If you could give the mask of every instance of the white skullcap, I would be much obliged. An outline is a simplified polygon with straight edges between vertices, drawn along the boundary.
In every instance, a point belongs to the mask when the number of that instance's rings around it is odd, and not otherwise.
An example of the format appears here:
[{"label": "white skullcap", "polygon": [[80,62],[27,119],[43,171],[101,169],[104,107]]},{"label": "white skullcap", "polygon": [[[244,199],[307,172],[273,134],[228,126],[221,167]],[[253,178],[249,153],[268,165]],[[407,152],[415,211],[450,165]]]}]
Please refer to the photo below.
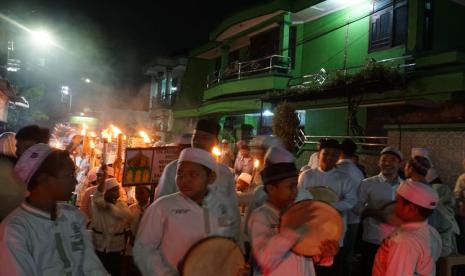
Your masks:
[{"label": "white skullcap", "polygon": [[104,185],[104,190],[105,192],[115,187],[119,187],[119,183],[117,182],[116,178],[109,178],[105,180]]},{"label": "white skullcap", "polygon": [[416,156],[420,156],[426,158],[430,162],[431,168],[429,168],[426,176],[426,180],[429,182],[431,182],[440,176],[438,174],[432,163],[430,155],[431,153],[429,149],[427,148],[412,148],[411,153],[411,157],[413,158]]},{"label": "white skullcap", "polygon": [[401,183],[396,193],[401,196],[407,200],[419,206],[429,209],[435,209],[437,205],[439,198],[437,192],[431,187],[423,183],[410,180],[406,180]]},{"label": "white skullcap", "polygon": [[[109,176],[113,177],[115,173],[114,174],[114,169],[112,167],[106,166],[106,169],[107,177],[111,177]],[[103,170],[101,166],[100,166],[97,171],[96,173],[99,174],[103,173]]]},{"label": "white skullcap", "polygon": [[178,163],[187,161],[190,162],[197,163],[206,167],[210,169],[215,172],[216,172],[217,168],[217,164],[214,157],[208,152],[204,150],[197,148],[187,148],[183,150],[182,150],[179,157],[178,162]]},{"label": "white skullcap", "polygon": [[97,167],[96,167],[92,168],[92,169],[88,171],[87,176],[87,181],[89,182],[93,182],[97,180],[97,171],[100,169]]},{"label": "white skullcap", "polygon": [[401,161],[403,160],[403,156],[400,150],[394,147],[388,146],[389,147],[385,147],[380,153],[380,155],[387,154],[391,154],[397,156]]},{"label": "white skullcap", "polygon": [[411,153],[411,157],[414,158],[416,156],[420,156],[426,158],[431,162],[430,157],[430,153],[429,149],[425,148],[412,148]]},{"label": "white skullcap", "polygon": [[252,180],[252,175],[251,175],[247,173],[241,173],[238,178],[239,179],[243,181],[248,184],[250,184]]},{"label": "white skullcap", "polygon": [[25,151],[21,156],[16,164],[14,169],[17,176],[22,180],[24,184],[28,185],[31,178],[35,173],[45,159],[52,153],[53,149],[47,144],[40,143],[32,146]]},{"label": "white skullcap", "polygon": [[282,163],[292,163],[296,160],[295,159],[294,155],[285,149],[284,148],[278,147],[272,146],[274,147],[269,148],[266,154],[265,155],[265,163],[271,164]]}]

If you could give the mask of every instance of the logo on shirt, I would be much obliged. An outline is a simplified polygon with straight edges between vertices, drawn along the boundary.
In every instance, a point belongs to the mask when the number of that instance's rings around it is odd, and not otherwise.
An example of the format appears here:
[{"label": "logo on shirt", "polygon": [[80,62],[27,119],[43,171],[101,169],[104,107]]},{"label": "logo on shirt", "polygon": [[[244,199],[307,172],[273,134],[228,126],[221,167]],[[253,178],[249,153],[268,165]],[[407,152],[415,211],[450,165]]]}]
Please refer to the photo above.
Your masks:
[{"label": "logo on shirt", "polygon": [[172,209],[171,212],[173,214],[186,214],[191,210],[187,209]]}]

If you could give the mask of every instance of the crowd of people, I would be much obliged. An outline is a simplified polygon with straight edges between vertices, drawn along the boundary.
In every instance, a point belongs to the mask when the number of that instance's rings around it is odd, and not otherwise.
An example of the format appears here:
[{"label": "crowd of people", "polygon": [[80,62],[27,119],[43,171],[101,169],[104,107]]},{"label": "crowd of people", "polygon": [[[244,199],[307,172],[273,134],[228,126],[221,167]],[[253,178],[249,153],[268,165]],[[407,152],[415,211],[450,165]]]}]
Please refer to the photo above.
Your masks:
[{"label": "crowd of people", "polygon": [[[219,236],[232,239],[242,251],[246,264],[236,270],[235,275],[436,275],[438,258],[465,251],[465,173],[458,178],[454,191],[441,181],[431,161],[430,152],[423,148],[413,148],[409,157],[404,156],[398,148],[387,146],[379,152],[379,174],[367,177],[364,167],[357,160],[357,144],[351,140],[322,139],[306,166],[297,169],[295,156],[285,148],[278,138],[271,136],[259,136],[248,142],[242,140],[233,146],[227,139],[218,140],[220,127],[215,120],[200,119],[192,134],[181,135],[176,142],[180,150],[179,158],[166,165],[152,196],[152,186],[123,187],[115,174],[115,164],[102,163],[94,167],[80,165],[87,162],[75,157],[77,144],[62,151],[49,145],[49,130],[36,126],[27,126],[16,133],[3,133],[0,137],[0,186],[7,196],[2,196],[0,218],[0,268],[8,275],[180,275],[186,256],[192,247],[207,237]],[[343,234],[339,240],[325,239],[317,246],[319,254],[306,256],[295,251],[294,247],[314,230],[306,222],[316,215],[302,210],[285,227],[280,226],[282,214],[297,202],[320,199],[314,188],[324,188],[337,199],[327,202],[341,217]],[[219,158],[211,153],[218,144],[222,148]]]}]

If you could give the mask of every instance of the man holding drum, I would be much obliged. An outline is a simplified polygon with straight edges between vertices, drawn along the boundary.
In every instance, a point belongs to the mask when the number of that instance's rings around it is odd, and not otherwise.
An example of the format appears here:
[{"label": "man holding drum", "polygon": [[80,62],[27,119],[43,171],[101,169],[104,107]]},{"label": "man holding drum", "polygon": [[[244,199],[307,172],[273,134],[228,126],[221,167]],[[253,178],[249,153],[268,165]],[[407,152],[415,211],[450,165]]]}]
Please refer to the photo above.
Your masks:
[{"label": "man holding drum", "polygon": [[267,201],[260,207],[252,212],[251,216],[248,223],[253,255],[258,265],[254,267],[254,275],[315,275],[313,261],[328,265],[332,265],[332,257],[338,252],[338,242],[335,240],[327,240],[320,244],[319,250],[322,255],[313,257],[307,257],[295,254],[291,251],[296,244],[303,238],[309,229],[304,223],[310,219],[315,215],[307,211],[307,209],[301,209],[299,214],[294,214],[294,219],[288,222],[286,227],[281,227],[278,232],[278,226],[280,222],[280,214],[295,201],[298,191],[297,187],[298,173],[294,163],[276,163],[274,164],[267,164],[261,174],[264,184],[264,188],[267,195]]},{"label": "man holding drum", "polygon": [[382,241],[386,236],[383,230],[381,222],[370,216],[364,216],[374,210],[379,210],[386,204],[395,200],[395,196],[401,180],[398,173],[402,166],[403,155],[397,148],[391,147],[385,147],[380,153],[378,164],[381,172],[378,175],[364,179],[361,184],[358,191],[358,203],[354,209],[354,213],[361,214],[363,218],[362,251],[362,275],[367,276],[371,275],[372,268],[375,255]]},{"label": "man holding drum", "polygon": [[[316,169],[310,169],[303,172],[299,178],[299,188],[306,190],[317,187],[326,187],[330,189],[336,194],[340,201],[330,203],[332,207],[338,210],[344,218],[345,229],[347,229],[347,213],[353,208],[357,201],[356,192],[355,187],[358,185],[352,182],[351,176],[335,167],[340,155],[340,147],[339,142],[333,139],[325,139],[320,141],[319,162],[319,167]],[[343,275],[343,265],[339,255],[335,258],[335,264],[330,269],[326,268],[318,268],[318,273],[321,275]],[[339,243],[341,247],[343,244],[344,236]]]},{"label": "man holding drum", "polygon": [[427,219],[436,207],[439,199],[436,191],[426,184],[410,180],[402,182],[397,192],[397,198],[395,208],[395,215],[401,219],[402,223],[399,228],[384,240],[377,252],[373,268],[372,275],[377,276],[388,276],[392,275],[401,276],[413,275],[434,276],[436,271],[435,267],[435,263],[440,256],[441,250],[441,238],[438,233],[432,226],[428,225]]},{"label": "man holding drum", "polygon": [[182,151],[177,162],[176,183],[179,192],[160,198],[147,209],[141,221],[137,235],[133,251],[135,261],[143,275],[178,275],[177,267],[191,246],[203,238],[211,236],[220,236],[232,238],[238,233],[240,222],[239,213],[237,204],[233,204],[225,198],[224,194],[211,186],[217,177],[217,164],[213,156],[207,151],[196,148],[187,148]]}]

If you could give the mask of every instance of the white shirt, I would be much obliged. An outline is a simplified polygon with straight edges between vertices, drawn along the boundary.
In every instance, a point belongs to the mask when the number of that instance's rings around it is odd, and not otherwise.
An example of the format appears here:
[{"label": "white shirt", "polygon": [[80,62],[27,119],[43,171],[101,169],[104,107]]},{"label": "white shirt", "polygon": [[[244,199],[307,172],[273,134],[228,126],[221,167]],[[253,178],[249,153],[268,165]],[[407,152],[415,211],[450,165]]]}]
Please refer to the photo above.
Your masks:
[{"label": "white shirt", "polygon": [[[228,201],[231,206],[238,206],[238,201],[236,193],[236,188],[234,179],[234,175],[229,168],[223,164],[218,163],[217,175],[215,181],[209,186],[211,189],[215,189]],[[158,184],[156,188],[154,198],[155,200],[163,196],[172,194],[178,192],[178,189],[176,183],[177,160],[174,160],[165,167]],[[235,208],[238,212],[237,216],[239,217],[239,209]]]},{"label": "white shirt", "polygon": [[[356,193],[349,175],[335,168],[325,172],[319,168],[317,169],[311,169],[303,172],[299,177],[299,188],[306,190],[311,187],[325,186],[331,189],[337,194],[340,199],[340,201],[330,204],[340,212],[343,218],[345,225],[347,225],[347,213],[353,208],[357,201]],[[340,240],[340,245],[343,245],[344,236]]]},{"label": "white shirt", "polygon": [[315,152],[310,156],[309,160],[308,165],[310,168],[311,169],[317,169],[319,166],[319,152]]},{"label": "white shirt", "polygon": [[[370,208],[379,209],[384,205],[395,200],[397,190],[400,184],[400,180],[399,176],[394,182],[389,182],[381,173],[377,175],[363,180],[358,191],[358,202],[354,209],[354,212],[360,215],[365,208]],[[363,220],[363,232],[362,239],[367,242],[375,244],[380,244],[385,237],[387,233],[384,228],[385,225],[383,225],[373,218],[368,217]]]},{"label": "white shirt", "polygon": [[[354,191],[357,192],[359,188],[361,182],[364,178],[364,176],[360,169],[359,169],[351,159],[342,159],[337,162],[337,168],[342,171],[346,173],[351,177],[353,186],[354,186]],[[356,224],[360,223],[360,219],[359,215],[358,215],[352,211],[349,211],[348,214],[347,223],[350,224]]]},{"label": "white shirt", "polygon": [[124,202],[119,199],[113,204],[106,202],[103,194],[97,190],[93,195],[92,200],[92,221],[90,225],[92,232],[95,249],[101,252],[117,252],[122,251],[125,247],[125,231],[128,227],[132,217],[128,207]]},{"label": "white shirt", "polygon": [[[280,211],[268,202],[266,202],[260,207],[252,212],[249,222],[248,221],[253,255],[259,267],[254,268],[254,276],[263,275],[271,276],[294,275],[296,276],[301,275],[310,276],[315,275],[313,262],[311,258],[302,256],[295,254],[291,251],[292,247],[296,244],[300,237],[298,233],[286,228],[279,231]],[[331,264],[333,258],[325,258],[324,263]]]},{"label": "white shirt", "polygon": [[88,188],[84,191],[84,192],[81,198],[80,206],[79,207],[81,211],[85,214],[89,222],[92,218],[92,204],[91,197],[97,190],[97,186],[93,186]]},{"label": "white shirt", "polygon": [[176,268],[179,262],[185,255],[192,245],[201,239],[210,236],[220,236],[237,238],[240,222],[239,214],[237,205],[232,205],[217,191],[212,189],[205,198],[202,206],[178,192],[158,199],[146,210],[140,224],[133,250],[134,259],[143,275],[178,275]]},{"label": "white shirt", "polygon": [[373,267],[372,276],[410,276],[414,275],[427,276],[434,276],[436,272],[436,268],[435,263],[440,256],[441,250],[441,239],[437,231],[427,223],[427,221],[421,222],[402,224],[397,230],[384,240],[377,252]]},{"label": "white shirt", "polygon": [[0,224],[0,269],[9,276],[20,275],[34,276],[49,275],[108,275],[100,261],[95,254],[93,246],[88,232],[85,228],[85,219],[76,207],[63,203],[57,203],[57,217],[55,221],[51,220],[50,215],[24,202]]}]

